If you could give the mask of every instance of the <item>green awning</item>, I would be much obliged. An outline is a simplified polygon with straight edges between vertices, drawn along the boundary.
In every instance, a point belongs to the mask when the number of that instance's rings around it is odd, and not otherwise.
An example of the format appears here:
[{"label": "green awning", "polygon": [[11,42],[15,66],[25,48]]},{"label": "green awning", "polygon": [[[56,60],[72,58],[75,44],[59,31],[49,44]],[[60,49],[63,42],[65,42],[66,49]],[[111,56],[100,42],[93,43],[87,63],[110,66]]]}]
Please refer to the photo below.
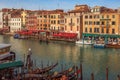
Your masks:
[{"label": "green awning", "polygon": [[0,64],[0,70],[9,68],[16,67],[20,67],[24,65],[22,61],[16,61],[12,62],[4,63]]},{"label": "green awning", "polygon": [[120,35],[110,34],[92,34],[88,33],[84,33],[81,35],[88,37],[88,36],[95,37],[105,37],[116,38],[120,38]]}]

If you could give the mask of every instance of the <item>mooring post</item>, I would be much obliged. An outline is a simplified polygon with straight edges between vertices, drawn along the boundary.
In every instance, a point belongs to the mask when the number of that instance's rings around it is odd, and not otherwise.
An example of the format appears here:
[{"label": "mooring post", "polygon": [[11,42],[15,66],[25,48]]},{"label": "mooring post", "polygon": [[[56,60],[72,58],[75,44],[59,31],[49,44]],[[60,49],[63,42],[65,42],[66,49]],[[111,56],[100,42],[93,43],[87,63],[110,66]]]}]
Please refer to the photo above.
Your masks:
[{"label": "mooring post", "polygon": [[81,73],[80,80],[83,80],[82,68],[82,64],[80,64],[80,69]]},{"label": "mooring post", "polygon": [[94,80],[94,75],[95,74],[91,73],[91,80]]},{"label": "mooring post", "polygon": [[120,80],[120,76],[118,74],[117,76],[117,80]]},{"label": "mooring post", "polygon": [[106,68],[106,80],[108,80],[108,68]]}]

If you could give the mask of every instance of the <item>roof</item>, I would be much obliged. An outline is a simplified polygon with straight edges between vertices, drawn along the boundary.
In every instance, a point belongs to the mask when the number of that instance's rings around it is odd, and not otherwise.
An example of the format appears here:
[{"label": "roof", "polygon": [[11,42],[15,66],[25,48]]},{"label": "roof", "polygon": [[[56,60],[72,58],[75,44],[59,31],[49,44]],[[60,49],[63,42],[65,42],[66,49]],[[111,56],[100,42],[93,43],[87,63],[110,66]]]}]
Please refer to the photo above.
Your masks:
[{"label": "roof", "polygon": [[1,54],[0,56],[0,60],[2,60],[15,54],[11,54],[8,52],[4,54]]},{"label": "roof", "polygon": [[7,48],[7,47],[11,47],[11,44],[0,44],[0,49]]},{"label": "roof", "polygon": [[0,64],[0,70],[10,68],[15,67],[19,67],[23,66],[23,62],[21,61],[13,61],[15,62],[4,63]]}]

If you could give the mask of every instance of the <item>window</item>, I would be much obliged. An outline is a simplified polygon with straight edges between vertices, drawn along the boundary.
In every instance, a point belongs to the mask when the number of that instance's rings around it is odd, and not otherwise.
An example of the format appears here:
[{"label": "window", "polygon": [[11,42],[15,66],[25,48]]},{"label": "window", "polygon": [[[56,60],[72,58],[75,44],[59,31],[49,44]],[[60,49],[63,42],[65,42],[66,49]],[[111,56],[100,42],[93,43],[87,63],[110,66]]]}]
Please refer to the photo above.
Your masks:
[{"label": "window", "polygon": [[88,25],[88,21],[85,21],[85,25]]},{"label": "window", "polygon": [[77,23],[79,23],[79,18],[77,18]]},{"label": "window", "polygon": [[92,15],[91,14],[89,18],[92,19]]},{"label": "window", "polygon": [[102,20],[101,25],[104,25],[104,22]]},{"label": "window", "polygon": [[71,32],[72,30],[72,25],[71,27]]},{"label": "window", "polygon": [[58,24],[60,24],[60,21],[58,19]]},{"label": "window", "polygon": [[67,28],[67,26],[65,26],[65,31]]},{"label": "window", "polygon": [[102,15],[102,18],[104,18],[104,15]]},{"label": "window", "polygon": [[115,18],[115,15],[112,15],[112,18]]},{"label": "window", "polygon": [[94,34],[96,32],[96,28],[94,28]]},{"label": "window", "polygon": [[97,20],[96,25],[100,25],[100,22],[98,21]]},{"label": "window", "polygon": [[88,16],[86,14],[85,19],[88,19]]},{"label": "window", "polygon": [[92,32],[92,29],[91,27],[89,32],[93,33]]},{"label": "window", "polygon": [[96,15],[94,15],[94,20],[96,17]]},{"label": "window", "polygon": [[58,15],[58,18],[60,18],[60,15]]},{"label": "window", "polygon": [[112,34],[115,34],[115,29],[112,29]]},{"label": "window", "polygon": [[94,20],[94,25],[96,25],[96,22]]},{"label": "window", "polygon": [[54,24],[56,24],[56,21],[54,19]]},{"label": "window", "polygon": [[92,25],[92,21],[89,21],[89,25]]},{"label": "window", "polygon": [[55,14],[54,16],[54,20],[56,18]]},{"label": "window", "polygon": [[97,29],[97,33],[99,33],[99,28],[95,28]]},{"label": "window", "polygon": [[101,33],[104,33],[104,28],[102,28],[101,31]]},{"label": "window", "polygon": [[109,18],[109,15],[107,15],[107,18]]},{"label": "window", "polygon": [[71,24],[72,22],[72,17],[71,19]]},{"label": "window", "polygon": [[53,18],[53,16],[50,17]]},{"label": "window", "polygon": [[65,19],[65,23],[67,23],[67,19]]},{"label": "window", "polygon": [[77,32],[79,30],[79,26],[77,26]]},{"label": "window", "polygon": [[112,25],[115,25],[115,21],[112,21]]},{"label": "window", "polygon": [[99,18],[99,15],[97,15],[97,18]]},{"label": "window", "polygon": [[107,33],[109,33],[109,29],[107,27],[106,32]]},{"label": "window", "polygon": [[85,28],[85,32],[87,32],[87,28]]}]

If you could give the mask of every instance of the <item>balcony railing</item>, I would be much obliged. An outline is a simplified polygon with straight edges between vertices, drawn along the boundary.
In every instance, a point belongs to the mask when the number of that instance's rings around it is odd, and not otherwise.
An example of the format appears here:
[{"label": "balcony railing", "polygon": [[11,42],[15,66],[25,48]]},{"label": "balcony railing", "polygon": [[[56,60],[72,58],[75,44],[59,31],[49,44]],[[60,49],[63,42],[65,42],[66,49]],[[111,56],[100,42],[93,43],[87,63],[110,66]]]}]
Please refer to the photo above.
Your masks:
[{"label": "balcony railing", "polygon": [[76,24],[74,23],[69,23],[69,26],[74,26]]}]

